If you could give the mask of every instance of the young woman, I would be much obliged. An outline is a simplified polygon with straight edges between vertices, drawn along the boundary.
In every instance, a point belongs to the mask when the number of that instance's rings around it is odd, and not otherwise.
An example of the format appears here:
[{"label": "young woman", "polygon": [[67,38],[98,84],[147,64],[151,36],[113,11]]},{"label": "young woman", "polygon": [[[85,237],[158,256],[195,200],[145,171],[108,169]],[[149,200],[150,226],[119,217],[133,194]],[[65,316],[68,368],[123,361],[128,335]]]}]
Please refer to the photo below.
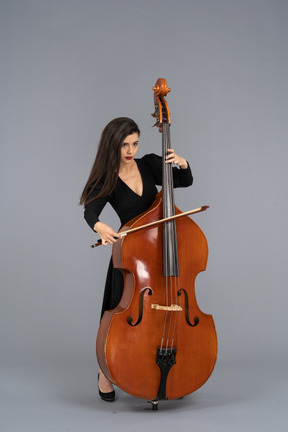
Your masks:
[{"label": "young woman", "polygon": [[[139,145],[140,130],[134,121],[125,117],[113,119],[103,130],[95,160],[90,174],[81,196],[80,203],[85,205],[84,217],[91,228],[98,233],[104,245],[115,243],[120,236],[109,226],[99,220],[100,213],[108,201],[120,218],[121,226],[148,209],[152,204],[158,192],[156,185],[162,185],[162,158],[154,154],[149,154],[139,159],[135,158]],[[108,270],[104,293],[101,317],[106,310],[114,309],[120,301],[123,290],[123,280],[122,273],[113,267],[111,258]],[[173,181],[174,187],[186,187],[192,185],[193,179],[188,162],[182,157],[176,155],[173,149],[169,149],[169,154],[166,158],[166,163],[173,163],[178,166],[173,168]],[[103,400],[110,401],[115,400],[115,392],[111,383],[99,368],[98,382],[99,394]]]}]

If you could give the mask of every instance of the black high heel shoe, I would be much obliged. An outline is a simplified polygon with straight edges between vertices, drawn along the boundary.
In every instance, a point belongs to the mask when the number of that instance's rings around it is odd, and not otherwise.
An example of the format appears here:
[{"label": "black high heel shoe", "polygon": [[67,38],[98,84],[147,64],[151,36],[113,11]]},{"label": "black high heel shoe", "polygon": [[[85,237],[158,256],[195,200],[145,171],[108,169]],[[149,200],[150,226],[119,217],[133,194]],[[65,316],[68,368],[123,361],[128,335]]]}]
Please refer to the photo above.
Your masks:
[{"label": "black high heel shoe", "polygon": [[99,384],[99,373],[98,376],[98,387],[99,395],[102,399],[103,400],[109,402],[113,402],[115,399],[115,392],[114,390],[110,392],[105,393],[100,391]]}]

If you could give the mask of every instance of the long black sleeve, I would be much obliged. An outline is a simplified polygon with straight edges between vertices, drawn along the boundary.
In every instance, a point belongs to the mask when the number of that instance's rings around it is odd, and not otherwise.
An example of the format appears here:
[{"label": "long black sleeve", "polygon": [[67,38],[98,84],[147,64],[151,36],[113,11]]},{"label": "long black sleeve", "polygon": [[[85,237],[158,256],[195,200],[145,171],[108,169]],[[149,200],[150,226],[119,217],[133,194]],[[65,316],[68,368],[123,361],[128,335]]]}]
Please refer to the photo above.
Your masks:
[{"label": "long black sleeve", "polygon": [[[84,217],[89,226],[93,229],[94,225],[99,221],[99,217],[103,209],[108,201],[108,197],[100,197],[102,198],[97,198],[85,206],[84,215]],[[95,188],[89,197],[89,199],[90,199],[98,195],[103,185],[102,183],[99,183]]]},{"label": "long black sleeve", "polygon": [[[191,186],[193,182],[193,178],[190,166],[187,160],[188,167],[186,169],[182,169],[174,166],[172,170],[173,174],[173,184],[174,188]],[[149,167],[155,180],[155,185],[162,185],[162,157],[152,153],[153,154],[148,154],[143,157],[143,160]]]}]

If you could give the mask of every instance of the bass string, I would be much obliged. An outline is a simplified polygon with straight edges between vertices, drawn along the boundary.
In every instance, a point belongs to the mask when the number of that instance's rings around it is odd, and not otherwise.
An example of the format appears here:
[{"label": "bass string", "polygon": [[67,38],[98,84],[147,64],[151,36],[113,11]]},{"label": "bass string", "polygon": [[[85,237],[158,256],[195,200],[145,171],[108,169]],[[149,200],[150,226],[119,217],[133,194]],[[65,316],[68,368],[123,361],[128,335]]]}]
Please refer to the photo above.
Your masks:
[{"label": "bass string", "polygon": [[[171,221],[172,227],[172,235],[171,239],[173,243],[173,254],[174,260],[175,276],[171,280],[171,303],[179,307],[179,297],[177,294],[179,291],[180,280],[179,275],[178,250],[177,243],[177,238],[176,221]],[[180,311],[171,311],[171,323],[173,319],[173,330],[171,338],[171,351],[177,344],[179,329]],[[173,187],[173,175],[172,164],[169,164],[170,168],[169,173],[169,190],[170,196],[171,206],[173,210],[173,216],[175,213],[174,188]],[[171,148],[170,133],[168,133],[168,148]]]},{"label": "bass string", "polygon": [[[172,347],[175,346],[176,348],[178,339],[180,327],[180,320],[181,316],[183,313],[182,300],[179,296],[178,294],[180,291],[180,274],[179,276],[175,278],[174,288],[174,292],[175,304],[180,307],[182,307],[182,309],[176,312],[174,312],[174,323],[173,334]],[[175,225],[175,232],[176,230],[176,223]]]},{"label": "bass string", "polygon": [[[163,258],[165,262],[164,266],[165,272],[166,305],[167,307],[173,305],[179,306],[179,298],[178,294],[180,285],[179,274],[176,225],[175,221],[171,221],[163,225]],[[168,150],[171,146],[169,126],[168,123],[163,123],[162,143],[163,157],[163,190],[164,194],[163,199],[163,209],[164,217],[169,217],[175,214],[175,209],[173,189],[173,175],[172,164],[165,164],[165,157],[169,154]],[[163,348],[167,353],[168,349],[172,350],[177,342],[179,331],[180,312],[172,310],[166,310],[165,314],[161,344],[161,352]],[[172,256],[173,260],[171,260],[171,250],[169,255],[168,253],[168,245],[172,250]]]},{"label": "bass string", "polygon": [[[167,308],[165,311],[163,327],[161,342],[160,351],[161,354],[164,349],[166,349],[167,343],[167,339],[165,344],[165,336],[167,324],[168,317],[168,313]],[[165,303],[166,309],[169,305],[169,294],[168,279],[166,275],[165,280],[165,293],[166,305]],[[165,262],[166,269],[167,267],[167,247],[166,249],[165,244],[164,242],[163,253],[163,259]],[[163,241],[165,241],[164,230],[165,232],[165,223],[163,226]]]},{"label": "bass string", "polygon": [[[170,304],[178,306],[177,289],[177,284],[179,283],[178,272],[179,274],[178,262],[177,239],[176,226],[175,221],[170,221],[171,229],[171,234],[167,241],[171,241],[173,264],[173,275],[169,276],[170,294]],[[170,345],[170,350],[174,349],[175,343],[175,335],[177,323],[177,317],[179,316],[179,312],[171,310],[170,315],[169,329],[168,333],[169,341],[167,339],[167,351]],[[173,177],[172,164],[169,164],[168,187],[168,193],[171,210],[172,213],[175,214],[175,207],[173,189]],[[170,134],[168,134],[168,148],[171,148],[170,138]]]},{"label": "bass string", "polygon": [[[175,275],[171,281],[171,293],[173,289],[173,293],[171,296],[171,302],[177,306],[180,306],[179,301],[180,300],[178,295],[180,284],[179,270],[178,255],[177,238],[176,221],[172,221],[172,231],[173,251],[173,255],[175,262]],[[171,349],[177,346],[177,342],[179,331],[180,315],[180,311],[171,311],[171,322],[173,319],[173,330],[171,338]],[[174,198],[173,179],[173,175],[172,164],[169,164],[170,168],[169,177],[169,190],[170,196],[171,206],[173,210],[173,214],[175,214],[175,203]],[[170,134],[168,131],[168,148],[171,148]]]},{"label": "bass string", "polygon": [[[177,347],[177,342],[179,334],[180,325],[180,321],[182,309],[180,312],[180,310],[170,311],[170,326],[168,334],[169,334],[169,339],[171,339],[170,344],[170,350],[172,351],[173,348]],[[169,276],[170,284],[170,303],[177,307],[181,307],[181,300],[178,295],[180,288],[180,278],[179,274],[176,276]],[[178,252],[177,249],[177,238],[176,225],[174,220],[173,222],[173,236],[176,240],[175,250],[173,251],[176,256]],[[168,349],[168,343],[167,346]]]},{"label": "bass string", "polygon": [[[167,350],[167,345],[169,338],[167,338],[166,331],[167,326],[169,326],[168,321],[168,317],[169,297],[169,281],[167,276],[168,260],[168,250],[166,242],[167,240],[167,225],[165,222],[162,229],[163,231],[163,271],[165,278],[165,304],[166,308],[165,312],[161,342],[160,352],[162,353],[163,350]],[[167,206],[167,180],[168,172],[167,168],[168,168],[165,164],[165,157],[167,154],[167,132],[166,123],[163,123],[162,128],[162,179],[163,197],[162,195],[163,203],[163,217],[165,217],[168,211]]]}]

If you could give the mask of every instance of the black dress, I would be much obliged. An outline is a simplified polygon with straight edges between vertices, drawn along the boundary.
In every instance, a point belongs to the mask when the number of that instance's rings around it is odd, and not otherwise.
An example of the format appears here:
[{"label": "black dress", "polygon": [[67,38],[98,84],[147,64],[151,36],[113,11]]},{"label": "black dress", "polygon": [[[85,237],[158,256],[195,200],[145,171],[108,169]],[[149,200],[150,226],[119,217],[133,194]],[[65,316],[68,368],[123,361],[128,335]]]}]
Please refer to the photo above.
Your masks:
[{"label": "black dress", "polygon": [[[143,186],[142,196],[138,196],[129,186],[118,177],[117,184],[113,191],[109,196],[95,199],[86,206],[84,213],[85,220],[93,230],[95,223],[99,221],[99,215],[108,201],[120,218],[121,226],[148,209],[152,204],[158,192],[156,185],[162,185],[162,158],[154,154],[150,154],[139,159],[135,159],[142,178]],[[123,290],[123,280],[122,273],[118,270],[113,268],[112,259],[111,258],[108,270],[104,294],[101,316],[101,318],[105,310],[114,309],[120,302]],[[193,181],[191,170],[188,163],[188,168],[184,170],[174,167],[173,170],[173,184],[175,188],[180,187],[186,187],[191,185]],[[91,195],[91,198],[99,193],[103,185],[100,181]]]}]

